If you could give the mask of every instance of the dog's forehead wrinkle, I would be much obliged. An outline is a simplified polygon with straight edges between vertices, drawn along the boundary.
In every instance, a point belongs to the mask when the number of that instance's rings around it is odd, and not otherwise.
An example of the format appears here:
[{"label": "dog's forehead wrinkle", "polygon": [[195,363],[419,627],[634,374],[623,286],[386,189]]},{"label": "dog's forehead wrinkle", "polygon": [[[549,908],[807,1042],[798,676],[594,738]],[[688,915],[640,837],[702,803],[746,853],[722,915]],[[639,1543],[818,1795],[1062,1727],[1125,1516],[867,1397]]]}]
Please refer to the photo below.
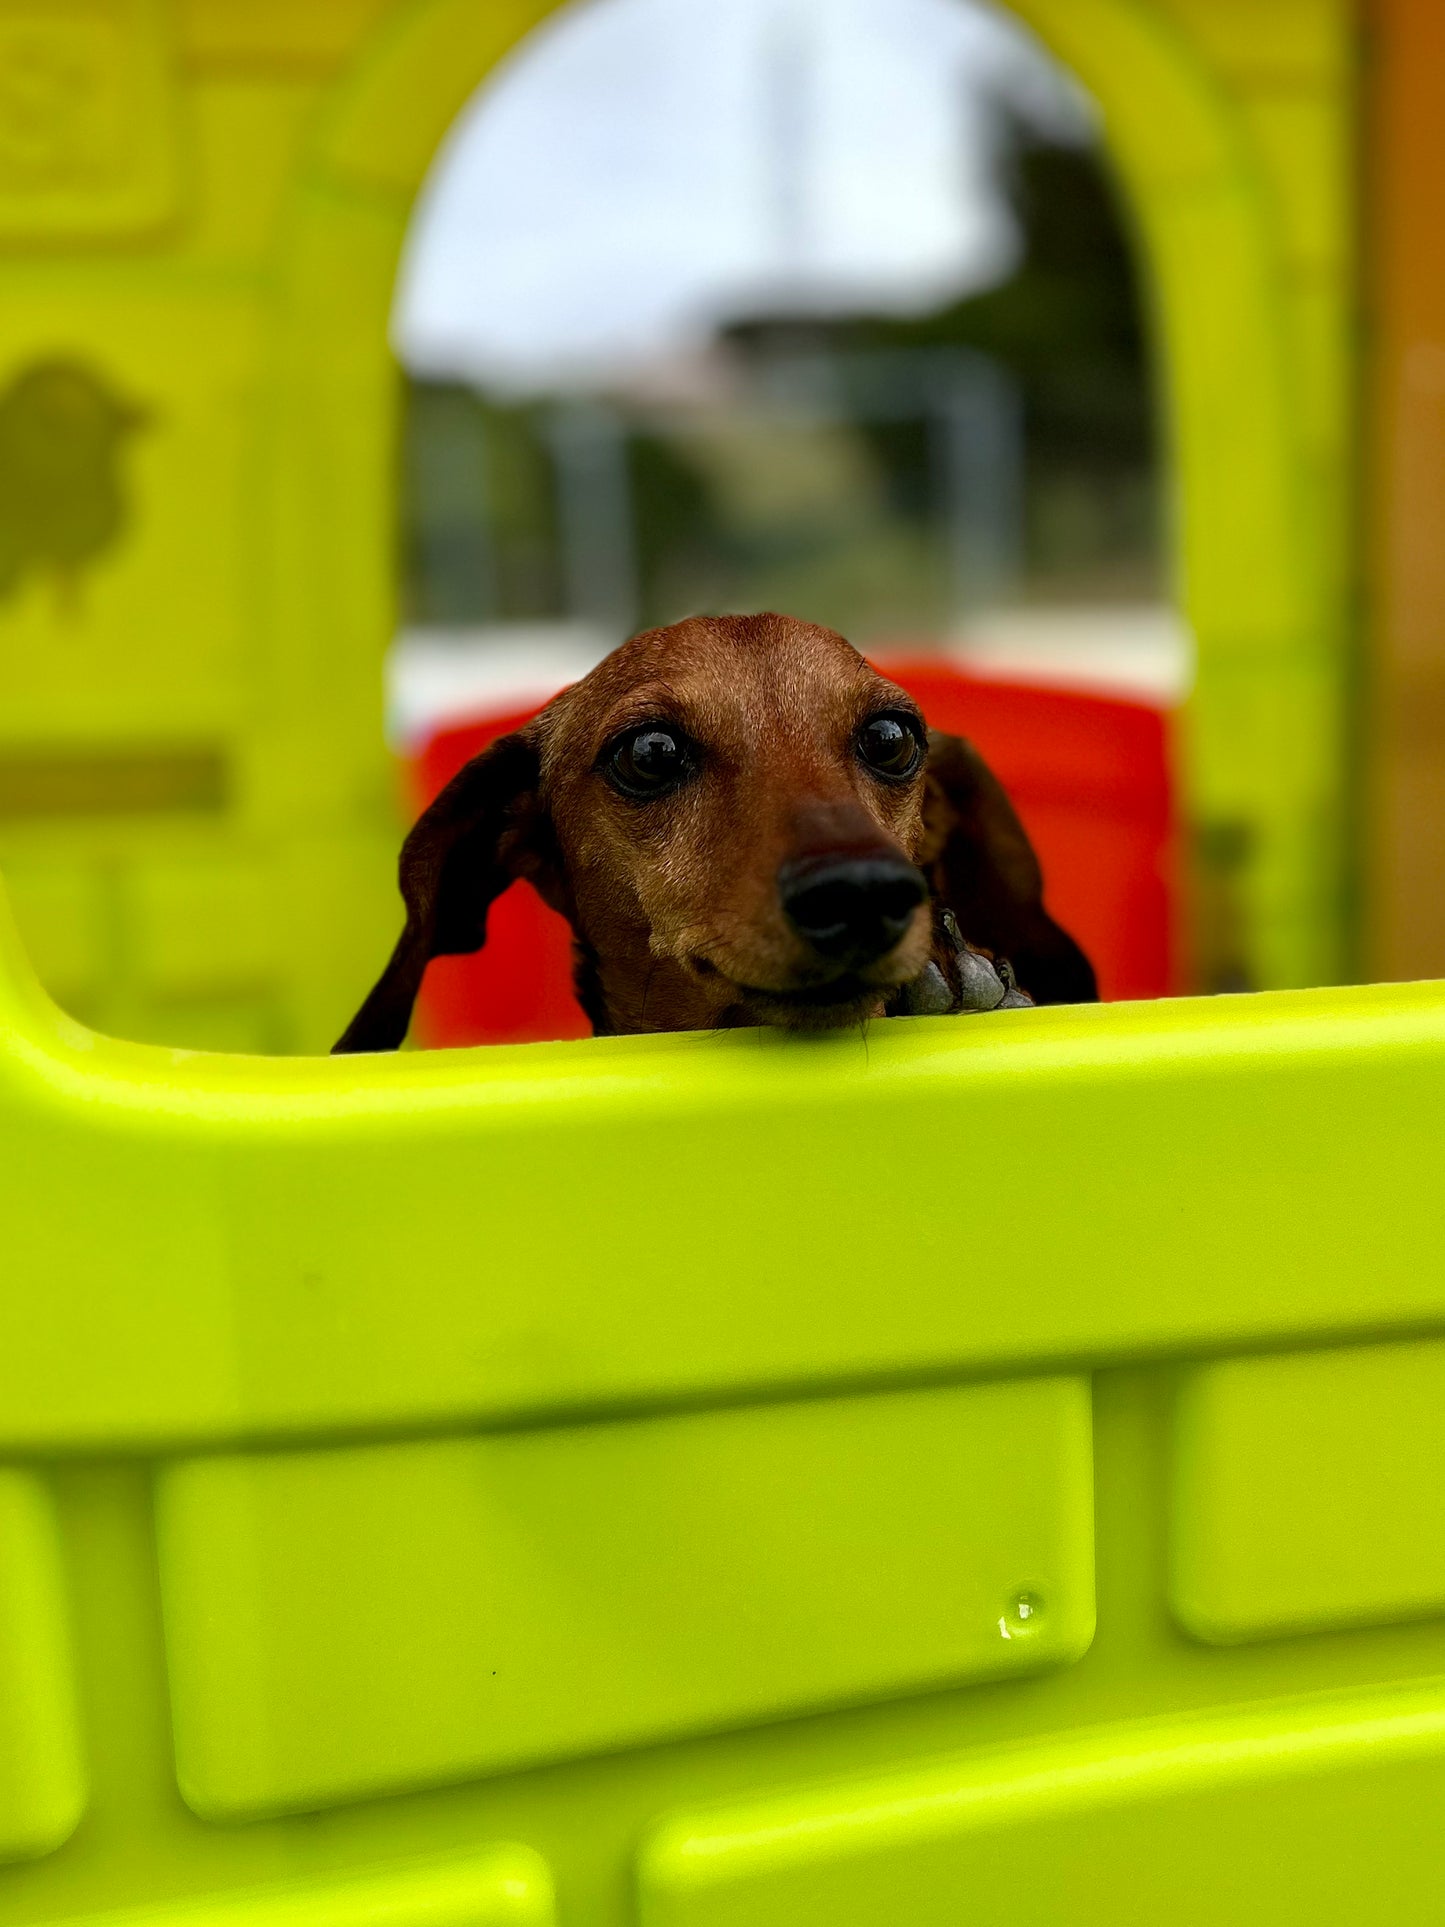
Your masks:
[{"label": "dog's forehead wrinkle", "polygon": [[772,614],[747,617],[700,617],[633,637],[557,702],[543,751],[549,778],[576,755],[576,730],[588,727],[598,740],[590,746],[594,758],[609,735],[652,714],[672,720],[718,754],[746,761],[759,741],[780,739],[798,749],[810,742],[833,742],[855,722],[876,674],[852,646],[834,632]]},{"label": "dog's forehead wrinkle", "polygon": [[576,729],[596,725],[607,712],[652,686],[657,703],[748,713],[751,720],[801,718],[821,705],[836,709],[841,695],[855,700],[881,679],[854,647],[834,631],[771,613],[749,616],[698,617],[632,637],[546,707],[535,724],[545,765],[556,767],[574,745]]}]

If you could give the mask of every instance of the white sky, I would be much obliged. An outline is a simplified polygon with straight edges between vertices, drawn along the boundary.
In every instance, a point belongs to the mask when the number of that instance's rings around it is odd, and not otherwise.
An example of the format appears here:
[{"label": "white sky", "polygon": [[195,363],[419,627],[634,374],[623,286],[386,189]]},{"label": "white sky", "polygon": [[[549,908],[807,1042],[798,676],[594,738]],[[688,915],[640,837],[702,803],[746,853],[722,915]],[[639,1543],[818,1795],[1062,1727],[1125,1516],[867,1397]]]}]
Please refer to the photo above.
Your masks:
[{"label": "white sky", "polygon": [[750,312],[926,311],[1007,274],[1017,247],[1012,221],[990,185],[989,99],[1002,96],[1041,133],[1083,139],[1092,124],[1085,100],[1022,28],[973,0],[574,0],[524,41],[473,97],[441,149],[419,201],[404,259],[392,325],[396,352],[413,371],[521,390],[604,382],[699,345],[719,320]]}]

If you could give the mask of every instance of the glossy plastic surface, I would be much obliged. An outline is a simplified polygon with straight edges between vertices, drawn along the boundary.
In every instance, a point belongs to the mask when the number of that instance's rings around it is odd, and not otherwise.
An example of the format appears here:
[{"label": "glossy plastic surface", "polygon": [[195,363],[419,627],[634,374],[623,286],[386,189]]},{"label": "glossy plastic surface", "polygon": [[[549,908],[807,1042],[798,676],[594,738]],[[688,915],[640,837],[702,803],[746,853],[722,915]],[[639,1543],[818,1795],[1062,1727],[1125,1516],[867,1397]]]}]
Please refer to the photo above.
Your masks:
[{"label": "glossy plastic surface", "polygon": [[721,1034],[311,1061],[198,1056],[103,1040],[49,1006],[11,943],[0,974],[0,1318],[0,1720],[0,1920],[176,1918],[177,1927],[476,1921],[670,1927],[1031,1918],[1063,1926],[1167,1918],[1219,1927],[1250,1915],[1347,1927],[1395,1921],[1435,1891],[1445,1803],[1445,1591],[1439,1558],[1445,1230],[1439,1211],[1445,986],[1420,986],[883,1022],[861,1037]]}]

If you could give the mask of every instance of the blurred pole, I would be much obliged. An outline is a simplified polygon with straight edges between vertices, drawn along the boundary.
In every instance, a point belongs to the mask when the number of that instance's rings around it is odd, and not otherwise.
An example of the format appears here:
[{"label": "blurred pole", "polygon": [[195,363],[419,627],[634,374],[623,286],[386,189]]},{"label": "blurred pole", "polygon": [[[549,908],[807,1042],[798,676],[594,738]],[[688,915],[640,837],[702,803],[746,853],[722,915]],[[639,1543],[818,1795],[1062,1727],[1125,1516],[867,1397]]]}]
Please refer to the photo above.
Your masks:
[{"label": "blurred pole", "polygon": [[1440,0],[1373,0],[1365,14],[1373,44],[1368,122],[1367,337],[1374,353],[1370,375],[1372,486],[1368,520],[1369,625],[1367,779],[1362,963],[1367,976],[1400,980],[1445,976],[1445,527],[1445,247],[1440,230],[1445,198],[1445,115],[1440,98],[1445,67],[1445,7]]},{"label": "blurred pole", "polygon": [[1010,374],[980,355],[940,357],[932,417],[954,614],[964,615],[1014,599],[1022,577],[1024,558],[1024,429],[1021,396]]},{"label": "blurred pole", "polygon": [[407,619],[429,626],[461,627],[495,619],[500,614],[497,575],[492,545],[485,428],[471,396],[453,387],[414,383],[408,389],[403,436],[404,483],[402,497],[408,512]]},{"label": "blurred pole", "polygon": [[549,417],[548,436],[555,470],[562,573],[568,616],[585,619],[619,640],[631,633],[638,621],[639,589],[626,429],[614,411],[594,401],[560,403]]}]

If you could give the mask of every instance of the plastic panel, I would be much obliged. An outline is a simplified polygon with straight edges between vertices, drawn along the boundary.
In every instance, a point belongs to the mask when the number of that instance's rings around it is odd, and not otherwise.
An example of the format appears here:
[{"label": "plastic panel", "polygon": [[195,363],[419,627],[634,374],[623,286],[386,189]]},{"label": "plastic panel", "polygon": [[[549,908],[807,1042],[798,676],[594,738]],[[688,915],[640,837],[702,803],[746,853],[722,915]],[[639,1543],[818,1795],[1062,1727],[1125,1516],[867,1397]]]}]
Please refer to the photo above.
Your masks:
[{"label": "plastic panel", "polygon": [[948,1766],[677,1820],[661,1829],[643,1853],[641,1927],[945,1927],[1024,1920],[1032,1927],[1220,1926],[1226,1922],[1270,1922],[1272,1927],[1358,1927],[1361,1922],[1420,1917],[1421,1848],[1445,1823],[1445,1701],[1436,1690],[1263,1709],[1243,1715],[1105,1729],[1068,1741],[977,1753]]},{"label": "plastic panel", "polygon": [[1172,1600],[1177,1617],[1197,1636],[1222,1643],[1288,1632],[1445,1613],[1445,1342],[1333,1350],[1294,1356],[1235,1360],[1194,1369],[1184,1376],[1177,1415],[1174,1482]]},{"label": "plastic panel", "polygon": [[0,14],[0,73],[7,83],[7,149],[0,179],[0,242],[127,240],[145,238],[173,212],[177,177],[176,131],[168,81],[170,11],[158,0],[94,0],[82,7],[6,7]]},{"label": "plastic panel", "polygon": [[478,1854],[428,1862],[351,1879],[320,1878],[265,1887],[161,1907],[120,1911],[106,1916],[107,1927],[554,1927],[556,1919],[550,1871],[538,1855],[523,1846],[500,1845]]},{"label": "plastic panel", "polygon": [[60,1845],[77,1825],[85,1804],[85,1782],[74,1696],[68,1613],[51,1499],[43,1480],[31,1472],[0,1468],[0,1861],[43,1854]]},{"label": "plastic panel", "polygon": [[1071,1379],[839,1400],[472,1440],[178,1463],[160,1475],[158,1525],[180,1783],[200,1813],[228,1816],[308,1806],[817,1706],[1038,1669],[1078,1658],[1093,1636],[1092,1481],[1088,1382]]}]

